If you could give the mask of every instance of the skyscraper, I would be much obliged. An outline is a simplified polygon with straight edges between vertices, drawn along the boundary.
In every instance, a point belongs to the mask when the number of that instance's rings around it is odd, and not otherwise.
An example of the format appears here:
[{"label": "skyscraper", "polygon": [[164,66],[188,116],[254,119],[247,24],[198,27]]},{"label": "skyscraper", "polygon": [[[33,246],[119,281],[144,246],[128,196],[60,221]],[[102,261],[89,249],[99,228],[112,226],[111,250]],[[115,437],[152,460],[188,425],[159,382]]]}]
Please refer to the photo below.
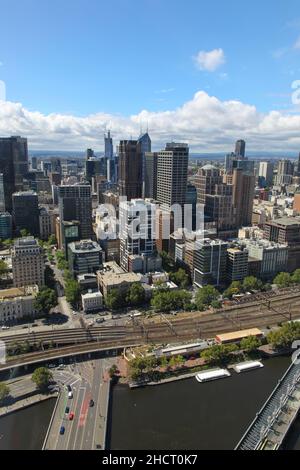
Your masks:
[{"label": "skyscraper", "polygon": [[14,224],[16,231],[20,233],[20,230],[25,229],[27,230],[29,234],[37,237],[40,235],[39,224],[39,216],[38,197],[36,193],[32,191],[26,191],[14,193],[12,198],[13,202],[13,216]]},{"label": "skyscraper", "polygon": [[273,176],[274,164],[271,162],[263,161],[265,162],[260,162],[259,167],[259,171],[258,175],[259,177],[264,179],[264,182],[265,186],[271,186],[273,182]]},{"label": "skyscraper", "polygon": [[189,153],[188,145],[184,143],[173,143],[167,143],[165,150],[158,152],[157,163],[157,201],[162,207],[167,209],[174,204],[178,204],[183,207],[186,201],[187,176]]},{"label": "skyscraper", "polygon": [[157,152],[146,152],[144,159],[144,197],[149,198],[156,199],[157,193],[157,160],[158,156]]},{"label": "skyscraper", "polygon": [[58,200],[60,224],[64,221],[78,221],[80,224],[79,231],[81,239],[90,239],[92,236],[92,207],[91,186],[87,184],[77,184],[71,185],[60,186],[58,189]]},{"label": "skyscraper", "polygon": [[118,149],[119,161],[119,180],[120,196],[126,196],[128,200],[139,198],[142,196],[142,160],[141,143],[135,140],[121,140]]},{"label": "skyscraper", "polygon": [[106,133],[104,136],[104,157],[106,161],[106,165],[107,167],[106,172],[107,180],[110,182],[115,181],[116,172],[115,165],[115,161],[113,153],[113,141],[110,134],[109,130],[106,137]]},{"label": "skyscraper", "polygon": [[147,152],[151,152],[151,140],[149,135],[147,131],[146,133],[140,135],[138,142],[139,142],[141,146],[142,164],[142,182],[143,186],[142,189],[142,193],[144,196],[145,188],[145,153]]},{"label": "skyscraper", "polygon": [[235,211],[235,219],[237,227],[240,228],[243,226],[247,226],[251,225],[253,206],[254,195],[255,185],[255,176],[250,172],[245,172],[241,169],[234,169],[233,172],[232,182],[233,192],[233,204]]},{"label": "skyscraper", "polygon": [[[120,206],[120,264],[123,269],[127,271],[140,271],[144,272],[157,270],[156,259],[156,243],[155,236],[156,222],[155,218],[156,210],[156,205],[150,200],[134,199],[130,201],[121,201]],[[159,258],[159,267],[161,266],[161,262]],[[150,269],[150,261],[152,265]]]},{"label": "skyscraper", "polygon": [[0,171],[3,175],[4,185],[4,193],[6,210],[11,212],[12,208],[12,195],[15,191],[22,190],[23,184],[23,177],[28,173],[28,154],[27,139],[24,138],[18,137],[0,138]]},{"label": "skyscraper", "polygon": [[3,175],[4,174],[0,173],[0,212],[5,212],[6,208],[5,205],[5,201],[4,184],[4,180]]},{"label": "skyscraper", "polygon": [[236,156],[240,157],[245,158],[245,154],[246,142],[243,140],[237,140],[236,143],[235,148],[235,152]]},{"label": "skyscraper", "polygon": [[109,130],[106,137],[106,133],[104,136],[104,157],[108,159],[112,159],[113,157],[113,141],[110,134],[110,132]]}]

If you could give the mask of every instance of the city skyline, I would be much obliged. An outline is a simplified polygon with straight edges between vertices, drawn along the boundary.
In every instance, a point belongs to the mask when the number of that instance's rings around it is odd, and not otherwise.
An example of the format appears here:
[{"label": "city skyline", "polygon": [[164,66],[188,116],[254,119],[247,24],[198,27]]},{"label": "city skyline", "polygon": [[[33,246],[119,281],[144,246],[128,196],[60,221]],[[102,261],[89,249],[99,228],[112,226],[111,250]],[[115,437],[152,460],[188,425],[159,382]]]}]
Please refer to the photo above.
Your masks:
[{"label": "city skyline", "polygon": [[[17,34],[9,36],[9,22],[5,23],[0,32],[0,80],[5,84],[6,94],[2,93],[0,112],[0,136],[23,135],[28,137],[31,150],[78,150],[90,147],[103,150],[103,135],[110,129],[115,143],[123,139],[136,138],[148,128],[152,138],[154,151],[161,150],[167,140],[188,142],[191,152],[230,152],[232,142],[242,138],[248,142],[248,149],[255,151],[299,151],[300,145],[299,85],[300,25],[300,9],[296,1],[289,1],[289,9],[284,1],[258,3],[260,14],[256,15],[255,5],[243,6],[243,15],[236,0],[223,5],[215,1],[208,5],[192,1],[189,10],[182,4],[165,1],[122,2],[117,0],[108,3],[89,1],[89,9],[79,0],[74,3],[65,2],[65,10],[55,0],[49,8],[33,0],[20,3],[15,0],[9,3],[2,0],[0,6],[4,17],[14,16]],[[25,36],[17,26],[25,23],[28,28]],[[139,22],[135,21],[137,9],[140,13]]]}]

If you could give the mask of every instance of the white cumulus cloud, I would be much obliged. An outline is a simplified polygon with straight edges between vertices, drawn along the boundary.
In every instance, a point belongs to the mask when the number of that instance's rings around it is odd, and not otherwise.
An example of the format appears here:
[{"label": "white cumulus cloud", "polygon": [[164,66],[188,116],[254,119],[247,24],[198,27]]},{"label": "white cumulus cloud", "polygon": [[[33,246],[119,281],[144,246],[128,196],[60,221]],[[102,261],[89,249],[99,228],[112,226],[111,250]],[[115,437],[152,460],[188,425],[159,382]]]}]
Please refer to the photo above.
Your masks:
[{"label": "white cumulus cloud", "polygon": [[212,72],[214,71],[226,62],[225,54],[224,53],[223,49],[219,48],[220,49],[216,49],[209,51],[202,51],[204,50],[199,51],[197,55],[194,57],[194,61],[196,65],[200,70],[204,70]]},{"label": "white cumulus cloud", "polygon": [[66,114],[43,114],[37,111],[29,111],[20,103],[5,101],[0,101],[0,136],[20,135],[28,137],[29,149],[48,150],[82,150],[91,147],[98,151],[103,151],[103,135],[106,129],[111,129],[115,145],[120,139],[135,138],[139,135],[140,123],[148,123],[149,131],[155,150],[163,148],[166,142],[173,140],[189,143],[192,152],[230,152],[236,139],[244,138],[247,142],[248,149],[258,151],[272,150],[285,152],[289,150],[300,152],[300,114],[294,112],[289,114],[276,111],[265,113],[259,112],[256,107],[236,100],[223,101],[203,91],[198,91],[191,99],[175,109],[156,112],[144,110],[135,115],[127,116],[99,113],[82,117]]}]

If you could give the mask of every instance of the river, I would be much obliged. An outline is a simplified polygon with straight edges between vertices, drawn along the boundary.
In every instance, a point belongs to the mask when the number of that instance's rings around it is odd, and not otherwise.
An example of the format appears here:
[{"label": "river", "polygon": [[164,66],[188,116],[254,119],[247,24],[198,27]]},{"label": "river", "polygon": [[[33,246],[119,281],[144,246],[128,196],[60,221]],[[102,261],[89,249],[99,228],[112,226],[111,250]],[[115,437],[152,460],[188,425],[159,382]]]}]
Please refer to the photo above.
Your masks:
[{"label": "river", "polygon": [[252,420],[290,363],[290,358],[279,357],[265,361],[264,368],[240,374],[232,373],[231,377],[215,381],[200,384],[194,379],[189,379],[169,384],[130,390],[126,386],[118,385],[114,389],[111,406],[112,412],[112,425],[110,431],[110,449],[166,449],[170,450],[191,449],[233,449]]},{"label": "river", "polygon": [[42,448],[44,440],[55,404],[56,399],[54,398],[39,403],[15,412],[0,418],[0,450],[8,449],[13,450],[17,449],[20,450],[26,449],[31,450],[37,450]]},{"label": "river", "polygon": [[[194,378],[168,384],[131,390],[127,386],[119,385],[114,387],[111,400],[111,417],[108,432],[109,447],[113,450],[120,449],[178,450],[183,449],[233,449],[252,420],[290,363],[290,358],[280,357],[265,361],[264,368],[240,374],[233,372],[230,378],[199,384]],[[0,449],[41,449],[54,405],[56,400],[48,400],[7,416],[0,418]],[[297,420],[287,442],[287,449],[300,449],[300,420]]]}]

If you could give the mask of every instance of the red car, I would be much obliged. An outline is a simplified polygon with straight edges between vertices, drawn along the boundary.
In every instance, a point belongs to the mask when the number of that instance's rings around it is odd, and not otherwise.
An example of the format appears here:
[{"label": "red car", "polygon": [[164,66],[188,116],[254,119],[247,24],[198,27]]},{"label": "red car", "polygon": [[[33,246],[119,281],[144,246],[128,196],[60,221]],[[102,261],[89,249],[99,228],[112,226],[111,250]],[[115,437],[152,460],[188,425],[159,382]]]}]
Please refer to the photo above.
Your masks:
[{"label": "red car", "polygon": [[71,422],[74,418],[74,414],[72,411],[69,415],[69,419]]}]

